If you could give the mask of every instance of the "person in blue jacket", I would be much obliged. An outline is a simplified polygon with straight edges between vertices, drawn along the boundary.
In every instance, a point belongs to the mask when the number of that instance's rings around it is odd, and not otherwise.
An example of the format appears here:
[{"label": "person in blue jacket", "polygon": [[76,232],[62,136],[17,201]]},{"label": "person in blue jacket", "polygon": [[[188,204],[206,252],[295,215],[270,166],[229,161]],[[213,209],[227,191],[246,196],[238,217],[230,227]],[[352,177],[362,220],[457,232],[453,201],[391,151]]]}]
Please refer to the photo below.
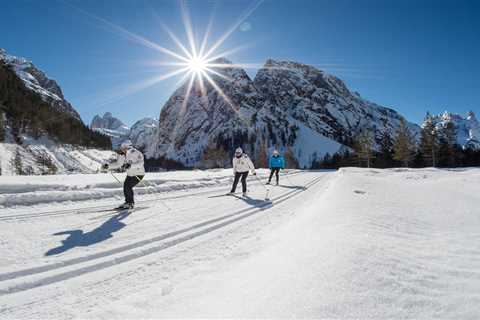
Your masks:
[{"label": "person in blue jacket", "polygon": [[273,176],[275,173],[276,177],[276,185],[280,184],[279,183],[279,173],[280,169],[284,169],[285,167],[285,161],[283,156],[281,156],[277,150],[274,150],[272,156],[270,157],[269,166],[270,170],[271,170],[269,179],[267,183],[268,184],[270,184]]}]

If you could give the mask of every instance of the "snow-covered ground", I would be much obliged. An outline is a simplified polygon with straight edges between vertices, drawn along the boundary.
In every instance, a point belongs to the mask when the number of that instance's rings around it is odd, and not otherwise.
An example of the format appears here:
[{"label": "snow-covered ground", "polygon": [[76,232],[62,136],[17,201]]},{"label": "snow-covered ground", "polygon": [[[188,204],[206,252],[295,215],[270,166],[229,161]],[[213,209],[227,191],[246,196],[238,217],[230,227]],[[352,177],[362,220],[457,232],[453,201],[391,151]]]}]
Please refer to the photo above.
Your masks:
[{"label": "snow-covered ground", "polygon": [[[345,168],[335,172],[293,171],[281,177],[281,186],[271,188],[270,202],[265,201],[266,189],[250,176],[249,198],[215,197],[228,190],[231,180],[230,170],[168,172],[148,175],[147,184],[137,187],[137,210],[130,214],[115,214],[101,210],[120,202],[121,188],[109,175],[80,175],[41,177],[0,177],[1,194],[0,223],[0,318],[99,318],[103,319],[122,318],[256,317],[269,318],[420,318],[477,319],[480,314],[480,193],[480,169],[448,170],[428,169],[420,170],[398,169],[386,170]],[[260,170],[263,181],[267,172]],[[89,192],[95,199],[86,200]]]}]

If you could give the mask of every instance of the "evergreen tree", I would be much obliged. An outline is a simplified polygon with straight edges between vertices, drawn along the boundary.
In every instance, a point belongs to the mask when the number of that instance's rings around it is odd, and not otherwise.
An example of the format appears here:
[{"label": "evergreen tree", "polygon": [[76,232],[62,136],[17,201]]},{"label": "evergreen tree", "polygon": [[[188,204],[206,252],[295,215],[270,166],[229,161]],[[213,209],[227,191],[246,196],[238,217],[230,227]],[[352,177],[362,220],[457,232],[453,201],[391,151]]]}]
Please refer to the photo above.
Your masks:
[{"label": "evergreen tree", "polygon": [[6,123],[4,116],[4,113],[3,113],[0,108],[0,142],[1,142],[5,141]]},{"label": "evergreen tree", "polygon": [[229,160],[228,153],[222,148],[224,147],[218,147],[214,144],[212,143],[204,150],[203,159],[202,157],[203,163],[203,165],[207,168],[223,168],[228,161]]},{"label": "evergreen tree", "polygon": [[437,167],[437,155],[439,147],[439,143],[436,129],[435,124],[431,115],[427,112],[421,131],[420,150],[419,150],[424,160],[424,164],[428,166]]},{"label": "evergreen tree", "polygon": [[288,147],[287,147],[284,154],[285,164],[286,168],[299,168],[299,164],[292,150]]},{"label": "evergreen tree", "polygon": [[394,155],[393,156],[394,160],[400,161],[404,167],[407,167],[414,157],[415,149],[415,142],[405,120],[403,118],[400,123],[400,126],[397,131],[396,135],[394,139],[394,146],[393,144]]},{"label": "evergreen tree", "polygon": [[380,139],[379,146],[379,152],[377,156],[377,158],[376,165],[381,168],[388,168],[393,166],[393,141],[389,129],[384,129],[386,130],[382,132]]},{"label": "evergreen tree", "polygon": [[355,152],[360,164],[364,162],[369,169],[370,167],[371,161],[373,157],[373,144],[374,146],[373,136],[371,132],[367,130],[362,130],[359,135],[355,143]]},{"label": "evergreen tree", "polygon": [[457,131],[455,126],[452,122],[448,122],[440,128],[440,160],[442,166],[452,167],[456,165],[457,153],[458,149],[461,149],[457,145]]},{"label": "evergreen tree", "polygon": [[268,154],[268,144],[266,139],[264,140],[262,140],[262,141],[258,148],[257,148],[254,160],[255,167],[262,168],[268,168],[269,157]]},{"label": "evergreen tree", "polygon": [[15,153],[15,155],[13,159],[13,166],[17,175],[24,175],[25,173],[23,169],[23,165],[22,158],[19,148],[20,147],[17,147]]}]

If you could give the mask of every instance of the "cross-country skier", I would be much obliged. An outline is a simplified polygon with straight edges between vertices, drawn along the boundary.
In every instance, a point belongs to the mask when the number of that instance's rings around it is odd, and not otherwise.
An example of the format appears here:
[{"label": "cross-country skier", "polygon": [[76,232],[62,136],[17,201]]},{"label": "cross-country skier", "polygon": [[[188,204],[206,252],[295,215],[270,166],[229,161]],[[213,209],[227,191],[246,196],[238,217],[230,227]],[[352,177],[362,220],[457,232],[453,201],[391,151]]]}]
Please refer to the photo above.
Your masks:
[{"label": "cross-country skier", "polygon": [[241,178],[242,186],[242,191],[244,197],[247,191],[247,185],[246,180],[250,170],[254,176],[256,175],[255,168],[252,162],[247,154],[246,155],[240,147],[235,150],[235,155],[232,161],[233,165],[233,171],[235,176],[233,185],[230,194],[234,194],[239,181]]},{"label": "cross-country skier", "polygon": [[127,176],[124,182],[123,188],[125,199],[125,203],[117,208],[120,209],[133,209],[134,205],[134,198],[133,187],[139,183],[143,178],[145,174],[144,163],[144,157],[142,153],[133,147],[131,141],[124,141],[120,147],[120,153],[115,162],[103,164],[102,168],[106,170],[110,169],[110,170],[122,168],[126,170]]},{"label": "cross-country skier", "polygon": [[280,184],[279,183],[279,172],[280,170],[285,168],[285,161],[283,156],[281,156],[277,150],[274,150],[272,155],[270,158],[269,163],[269,167],[271,171],[270,174],[267,184],[270,184],[273,176],[275,173],[276,179],[276,185]]}]

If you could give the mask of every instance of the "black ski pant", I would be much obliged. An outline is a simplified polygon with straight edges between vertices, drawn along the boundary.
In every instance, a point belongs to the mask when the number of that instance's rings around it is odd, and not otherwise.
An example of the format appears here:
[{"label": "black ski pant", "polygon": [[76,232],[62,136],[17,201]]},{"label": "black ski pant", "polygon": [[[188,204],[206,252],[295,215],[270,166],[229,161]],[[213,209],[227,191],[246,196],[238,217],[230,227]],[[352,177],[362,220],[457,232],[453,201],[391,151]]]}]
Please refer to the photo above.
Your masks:
[{"label": "black ski pant", "polygon": [[137,185],[143,178],[145,176],[141,175],[138,175],[140,176],[127,176],[124,182],[123,189],[126,203],[133,204],[134,202],[134,198],[133,187]]},{"label": "black ski pant", "polygon": [[246,172],[236,172],[235,175],[233,185],[231,191],[233,194],[235,191],[237,186],[240,179],[241,179],[242,185],[242,191],[244,194],[247,190],[247,187],[246,180],[248,176],[249,172],[248,171]]},{"label": "black ski pant", "polygon": [[278,185],[279,181],[279,173],[281,168],[275,167],[273,168],[271,168],[271,170],[268,182],[270,183],[274,174],[276,175],[276,181]]}]

